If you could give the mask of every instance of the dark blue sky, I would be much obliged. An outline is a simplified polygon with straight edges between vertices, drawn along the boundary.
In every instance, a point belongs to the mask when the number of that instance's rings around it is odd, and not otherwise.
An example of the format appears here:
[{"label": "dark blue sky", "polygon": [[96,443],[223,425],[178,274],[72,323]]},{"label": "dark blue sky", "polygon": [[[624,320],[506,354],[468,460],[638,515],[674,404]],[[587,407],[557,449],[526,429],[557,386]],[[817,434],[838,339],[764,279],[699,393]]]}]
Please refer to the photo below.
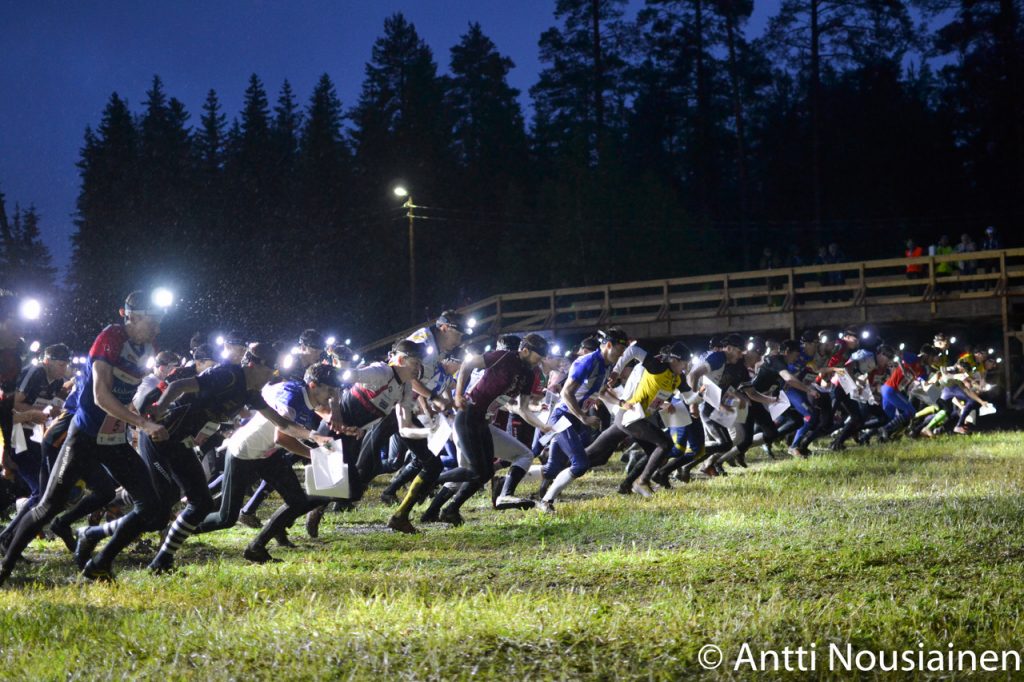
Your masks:
[{"label": "dark blue sky", "polygon": [[[537,42],[541,32],[554,24],[554,0],[360,0],[268,2],[232,0],[155,2],[39,1],[0,3],[0,189],[6,196],[10,213],[16,202],[35,205],[41,213],[43,233],[58,265],[65,266],[70,255],[69,238],[79,181],[75,165],[86,125],[95,126],[111,92],[124,96],[137,112],[154,73],[162,77],[169,94],[183,100],[195,123],[207,91],[215,88],[230,119],[239,111],[248,75],[258,73],[273,100],[284,78],[289,80],[303,105],[320,73],[329,73],[346,108],[356,101],[373,41],[382,34],[384,18],[401,10],[432,48],[441,71],[447,71],[450,50],[471,21],[478,21],[500,50],[516,62],[510,83],[525,94],[538,73]],[[749,33],[759,36],[767,18],[776,11],[780,0],[758,0]],[[643,4],[632,0],[631,12]]]}]

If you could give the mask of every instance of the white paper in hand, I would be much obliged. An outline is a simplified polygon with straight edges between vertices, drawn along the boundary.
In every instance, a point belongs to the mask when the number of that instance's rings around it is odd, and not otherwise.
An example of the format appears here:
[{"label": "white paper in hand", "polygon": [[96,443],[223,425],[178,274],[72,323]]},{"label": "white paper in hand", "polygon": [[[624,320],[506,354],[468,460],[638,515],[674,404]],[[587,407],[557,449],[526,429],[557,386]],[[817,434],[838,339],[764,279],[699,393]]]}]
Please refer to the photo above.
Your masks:
[{"label": "white paper in hand", "polygon": [[542,445],[547,445],[554,438],[556,434],[563,432],[572,426],[572,422],[563,414],[555,423],[552,428],[552,430],[542,435],[539,439]]},{"label": "white paper in hand", "polygon": [[662,420],[667,428],[679,428],[689,426],[692,422],[688,407],[683,400],[673,399],[671,403],[675,409],[671,412],[665,411],[662,412]]},{"label": "white paper in hand", "polygon": [[24,433],[24,429],[21,424],[17,424],[12,430],[12,446],[15,454],[19,454],[27,450],[27,445]]},{"label": "white paper in hand", "polygon": [[440,418],[436,428],[430,434],[428,438],[428,447],[433,454],[438,455],[444,448],[452,434],[452,429],[450,424],[446,418]]},{"label": "white paper in hand", "polygon": [[985,416],[996,413],[996,407],[990,403],[979,408],[978,416]]},{"label": "white paper in hand", "polygon": [[311,453],[311,459],[316,487],[322,489],[334,487],[347,478],[347,468],[342,455],[329,446],[315,448]]},{"label": "white paper in hand", "polygon": [[739,415],[736,409],[729,410],[715,409],[710,415],[710,419],[723,427],[728,428],[734,426]]},{"label": "white paper in hand", "polygon": [[856,394],[858,390],[858,387],[854,379],[845,371],[837,372],[839,383],[842,388],[847,394],[848,396],[852,396]]},{"label": "white paper in hand", "polygon": [[777,421],[790,406],[790,402],[785,392],[780,392],[777,402],[768,406],[769,413],[773,421]]},{"label": "white paper in hand", "polygon": [[704,400],[715,409],[718,409],[721,405],[722,393],[720,388],[710,379],[706,376],[702,376],[702,382],[705,388],[704,393]]},{"label": "white paper in hand", "polygon": [[630,409],[622,411],[622,425],[627,426],[640,420],[645,418],[646,414],[639,404],[633,404]]}]

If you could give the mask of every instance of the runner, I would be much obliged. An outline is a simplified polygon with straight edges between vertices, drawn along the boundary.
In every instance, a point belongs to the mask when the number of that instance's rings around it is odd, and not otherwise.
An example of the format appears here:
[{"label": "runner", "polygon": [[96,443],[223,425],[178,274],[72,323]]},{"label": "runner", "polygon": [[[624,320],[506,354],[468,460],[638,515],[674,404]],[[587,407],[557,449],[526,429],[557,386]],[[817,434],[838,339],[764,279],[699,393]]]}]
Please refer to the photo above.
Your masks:
[{"label": "runner", "polygon": [[95,467],[104,466],[134,500],[134,506],[122,519],[117,531],[99,554],[81,565],[83,577],[95,580],[113,580],[111,569],[115,556],[142,532],[160,529],[159,502],[145,465],[127,442],[126,425],[132,425],[156,441],[165,440],[168,435],[164,426],[131,411],[128,406],[145,372],[145,358],[155,356],[153,342],[159,331],[163,313],[142,291],[130,293],[120,313],[125,323],[111,325],[102,331],[92,345],[84,371],[82,392],[75,415],[45,492],[39,503],[19,524],[0,565],[0,583],[6,580],[25,547],[66,504],[72,488]]},{"label": "runner", "polygon": [[[248,348],[239,365],[221,364],[193,378],[185,378],[172,381],[154,405],[146,407],[153,417],[167,426],[170,438],[163,442],[154,442],[144,434],[140,436],[140,451],[151,464],[167,470],[175,484],[163,500],[167,512],[183,493],[188,503],[171,525],[157,554],[149,565],[150,570],[160,573],[172,570],[175,553],[196,528],[213,511],[213,502],[202,466],[194,450],[219,429],[221,423],[231,421],[242,409],[247,407],[282,431],[296,437],[309,437],[310,426],[281,416],[267,405],[260,392],[274,374],[274,350],[270,344],[254,343]],[[79,535],[88,539],[91,529],[86,529]],[[334,372],[325,366],[329,375],[333,376]]]},{"label": "runner", "polygon": [[[436,496],[425,516],[440,507],[438,517],[440,521],[457,525],[463,524],[460,508],[469,498],[489,482],[494,473],[495,444],[489,425],[490,419],[499,408],[504,407],[534,427],[546,432],[550,430],[529,408],[530,394],[536,380],[535,369],[548,354],[548,342],[538,334],[527,334],[516,351],[492,351],[466,360],[459,374],[455,392],[454,404],[457,410],[454,427],[457,441],[468,462],[468,466],[445,474],[448,478],[461,474],[469,475],[445,507],[441,508],[447,499],[441,495],[447,488]],[[469,377],[477,370],[483,370],[470,387]]]},{"label": "runner", "polygon": [[591,468],[586,453],[586,448],[601,425],[601,419],[584,408],[596,393],[605,389],[608,374],[628,346],[628,338],[621,329],[612,327],[605,332],[598,332],[599,348],[578,357],[573,363],[559,397],[559,401],[550,414],[548,424],[554,428],[563,417],[571,425],[556,434],[550,444],[548,460],[543,470],[542,489],[546,489],[536,506],[543,511],[553,512],[555,499],[572,481],[584,475]]}]

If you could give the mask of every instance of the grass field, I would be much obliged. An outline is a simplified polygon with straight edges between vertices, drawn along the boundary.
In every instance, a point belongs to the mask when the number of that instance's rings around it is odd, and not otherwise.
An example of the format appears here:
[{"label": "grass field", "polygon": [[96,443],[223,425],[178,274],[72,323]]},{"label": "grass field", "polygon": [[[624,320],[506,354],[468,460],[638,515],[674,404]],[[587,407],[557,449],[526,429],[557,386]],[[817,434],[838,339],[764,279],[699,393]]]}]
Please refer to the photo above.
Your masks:
[{"label": "grass field", "polygon": [[[298,526],[291,533],[299,549],[271,549],[284,563],[256,567],[241,560],[241,550],[254,531],[245,528],[194,538],[179,555],[180,570],[172,576],[150,576],[141,566],[150,557],[128,552],[115,585],[77,584],[69,557],[55,542],[38,542],[27,550],[35,564],[21,566],[0,593],[1,677],[31,679],[81,678],[308,679],[312,678],[451,679],[499,677],[505,679],[677,679],[685,676],[746,677],[730,665],[744,641],[756,650],[838,643],[868,650],[917,648],[1012,649],[1024,647],[1024,539],[1020,531],[1023,518],[1024,450],[1020,433],[1004,432],[828,453],[803,461],[757,462],[750,470],[657,493],[651,501],[614,494],[620,467],[606,467],[571,486],[554,517],[531,512],[493,512],[481,498],[466,505],[468,523],[461,528],[429,527],[420,536],[396,536],[382,527],[389,511],[376,503],[325,518],[320,541],[309,540]],[[705,673],[696,661],[702,645],[720,645],[727,664]],[[850,676],[818,669],[817,676]]]}]

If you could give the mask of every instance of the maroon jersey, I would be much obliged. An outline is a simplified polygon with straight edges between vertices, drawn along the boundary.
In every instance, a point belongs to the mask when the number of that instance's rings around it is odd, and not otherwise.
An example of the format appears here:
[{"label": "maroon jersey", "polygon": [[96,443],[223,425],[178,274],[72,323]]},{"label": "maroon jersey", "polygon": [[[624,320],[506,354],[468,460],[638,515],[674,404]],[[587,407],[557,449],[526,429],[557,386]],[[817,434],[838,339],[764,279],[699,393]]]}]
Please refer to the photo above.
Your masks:
[{"label": "maroon jersey", "polygon": [[531,367],[521,359],[516,351],[494,351],[484,354],[484,369],[474,374],[470,386],[465,393],[469,411],[491,418],[498,409],[520,395],[532,390],[536,376]]}]

